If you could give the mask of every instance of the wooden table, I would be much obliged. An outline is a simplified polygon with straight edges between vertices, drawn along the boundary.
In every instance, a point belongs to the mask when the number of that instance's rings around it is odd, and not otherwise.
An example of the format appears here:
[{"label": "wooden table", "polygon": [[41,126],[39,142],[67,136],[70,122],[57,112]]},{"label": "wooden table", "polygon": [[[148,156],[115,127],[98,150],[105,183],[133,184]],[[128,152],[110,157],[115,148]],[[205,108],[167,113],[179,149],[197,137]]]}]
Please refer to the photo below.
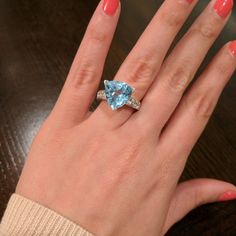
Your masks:
[{"label": "wooden table", "polygon": [[[17,0],[1,0],[0,5],[0,215],[2,215],[10,195],[14,190],[25,160],[31,141],[45,118],[52,108],[62,87],[72,61],[83,35],[89,20],[98,2],[97,0]],[[208,126],[192,153],[182,177],[183,180],[199,177],[210,177],[225,180],[236,184],[236,78],[235,75],[225,90],[217,108]],[[122,0],[122,12],[117,31],[108,58],[104,75],[104,79],[111,79],[115,73],[162,1],[152,0]],[[218,235],[231,236],[236,235],[236,201],[225,203],[215,203],[200,207],[192,212],[170,230],[169,235],[197,236],[202,235]],[[225,42],[236,38],[236,10],[222,34],[214,45],[200,70],[206,65],[209,60]],[[190,24],[206,5],[206,1],[201,0],[180,35],[180,37]]]}]

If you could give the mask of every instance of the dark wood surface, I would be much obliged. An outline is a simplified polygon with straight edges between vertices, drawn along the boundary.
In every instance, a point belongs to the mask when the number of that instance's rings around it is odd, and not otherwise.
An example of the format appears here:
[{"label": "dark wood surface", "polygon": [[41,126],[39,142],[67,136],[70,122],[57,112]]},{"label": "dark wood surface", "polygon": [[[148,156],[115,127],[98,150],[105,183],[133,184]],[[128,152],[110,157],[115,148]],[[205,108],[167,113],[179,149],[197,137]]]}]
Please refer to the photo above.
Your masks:
[{"label": "dark wood surface", "polygon": [[[94,0],[1,0],[0,5],[0,216],[2,216],[10,195],[14,190],[25,160],[31,141],[45,118],[53,106],[62,87],[71,63],[82,38],[88,22],[98,2]],[[211,177],[236,183],[236,77],[235,75],[224,92],[217,108],[207,128],[194,149],[190,157],[183,175],[182,180],[198,177]],[[122,0],[122,12],[115,38],[107,60],[104,79],[111,79],[151,18],[162,2],[157,0]],[[217,235],[232,236],[236,235],[236,201],[225,203],[215,203],[200,207],[192,212],[170,230],[169,235],[197,236],[202,235]],[[213,47],[200,70],[201,71],[221,46],[228,41],[236,38],[236,10],[230,21]],[[204,7],[208,1],[201,1],[181,32],[179,38]]]}]

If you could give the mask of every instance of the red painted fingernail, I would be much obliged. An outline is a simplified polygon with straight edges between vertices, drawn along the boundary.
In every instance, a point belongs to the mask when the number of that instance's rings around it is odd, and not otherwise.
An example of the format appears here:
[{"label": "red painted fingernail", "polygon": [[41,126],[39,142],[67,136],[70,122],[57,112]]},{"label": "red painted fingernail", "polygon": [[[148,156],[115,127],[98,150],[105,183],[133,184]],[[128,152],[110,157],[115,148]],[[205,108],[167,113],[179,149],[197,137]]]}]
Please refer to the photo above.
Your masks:
[{"label": "red painted fingernail", "polygon": [[106,14],[110,15],[114,15],[119,5],[119,0],[104,0],[103,5],[103,9]]},{"label": "red painted fingernail", "polygon": [[233,7],[233,0],[216,0],[216,2],[214,6],[214,8],[217,14],[223,18],[227,17]]},{"label": "red painted fingernail", "polygon": [[189,4],[193,3],[194,0],[186,0]]},{"label": "red painted fingernail", "polygon": [[236,57],[236,40],[234,41],[233,41],[229,44],[229,48],[232,54]]},{"label": "red painted fingernail", "polygon": [[219,197],[218,201],[223,201],[236,200],[236,191],[229,191],[224,193]]}]

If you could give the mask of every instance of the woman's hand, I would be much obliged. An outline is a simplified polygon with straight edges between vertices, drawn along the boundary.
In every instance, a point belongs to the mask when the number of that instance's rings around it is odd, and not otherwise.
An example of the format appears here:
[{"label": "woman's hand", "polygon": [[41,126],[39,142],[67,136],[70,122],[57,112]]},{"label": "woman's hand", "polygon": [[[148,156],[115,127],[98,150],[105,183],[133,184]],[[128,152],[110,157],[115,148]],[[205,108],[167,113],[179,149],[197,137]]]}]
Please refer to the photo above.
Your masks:
[{"label": "woman's hand", "polygon": [[235,70],[236,62],[236,42],[227,43],[215,57],[209,66],[188,91],[183,95],[209,49],[227,21],[232,7],[232,0],[213,0],[202,13],[166,59],[164,59],[173,40],[196,4],[196,0],[166,0],[161,7],[123,64],[115,77],[116,80],[126,82],[136,89],[134,96],[142,101],[141,111],[135,112],[130,108],[122,108],[113,112],[106,102],[102,102],[94,113],[90,113],[89,108],[94,98],[101,79],[104,63],[116,26],[120,11],[119,0],[103,0],[97,8],[78,51],[64,87],[56,104],[34,141],[16,191],[20,194],[52,209],[84,227],[93,234],[102,236],[111,235],[120,236],[163,235],[172,225],[195,207],[201,204],[214,201],[234,199],[236,187],[231,184],[215,180],[199,179],[177,184],[190,152],[204,128],[215,106],[223,88]]}]

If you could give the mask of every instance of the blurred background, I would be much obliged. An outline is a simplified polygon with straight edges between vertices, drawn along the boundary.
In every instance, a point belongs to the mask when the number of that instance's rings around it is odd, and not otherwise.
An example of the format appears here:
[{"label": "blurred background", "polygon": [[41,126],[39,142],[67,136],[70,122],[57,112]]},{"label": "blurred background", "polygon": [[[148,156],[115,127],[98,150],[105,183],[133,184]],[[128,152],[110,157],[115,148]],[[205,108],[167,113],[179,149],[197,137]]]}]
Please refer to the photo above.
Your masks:
[{"label": "blurred background", "polygon": [[[0,0],[0,7],[0,219],[5,209],[9,198],[14,191],[28,152],[31,143],[34,136],[52,108],[57,98],[65,80],[74,56],[80,43],[90,18],[99,0]],[[197,177],[209,177],[229,181],[236,185],[236,74],[234,76],[224,91],[214,114],[189,159],[185,170],[182,176],[181,181]],[[118,27],[106,64],[103,79],[112,79],[119,67],[162,2],[157,0],[122,0],[122,12]],[[171,229],[167,235],[171,236],[175,235],[182,236],[217,235],[236,236],[236,201],[226,203],[216,203],[203,206],[193,211]],[[198,73],[200,73],[220,47],[230,40],[236,39],[236,11],[235,8],[229,22],[207,56]],[[177,38],[176,42],[205,7],[208,1],[199,0],[198,5]]]}]

